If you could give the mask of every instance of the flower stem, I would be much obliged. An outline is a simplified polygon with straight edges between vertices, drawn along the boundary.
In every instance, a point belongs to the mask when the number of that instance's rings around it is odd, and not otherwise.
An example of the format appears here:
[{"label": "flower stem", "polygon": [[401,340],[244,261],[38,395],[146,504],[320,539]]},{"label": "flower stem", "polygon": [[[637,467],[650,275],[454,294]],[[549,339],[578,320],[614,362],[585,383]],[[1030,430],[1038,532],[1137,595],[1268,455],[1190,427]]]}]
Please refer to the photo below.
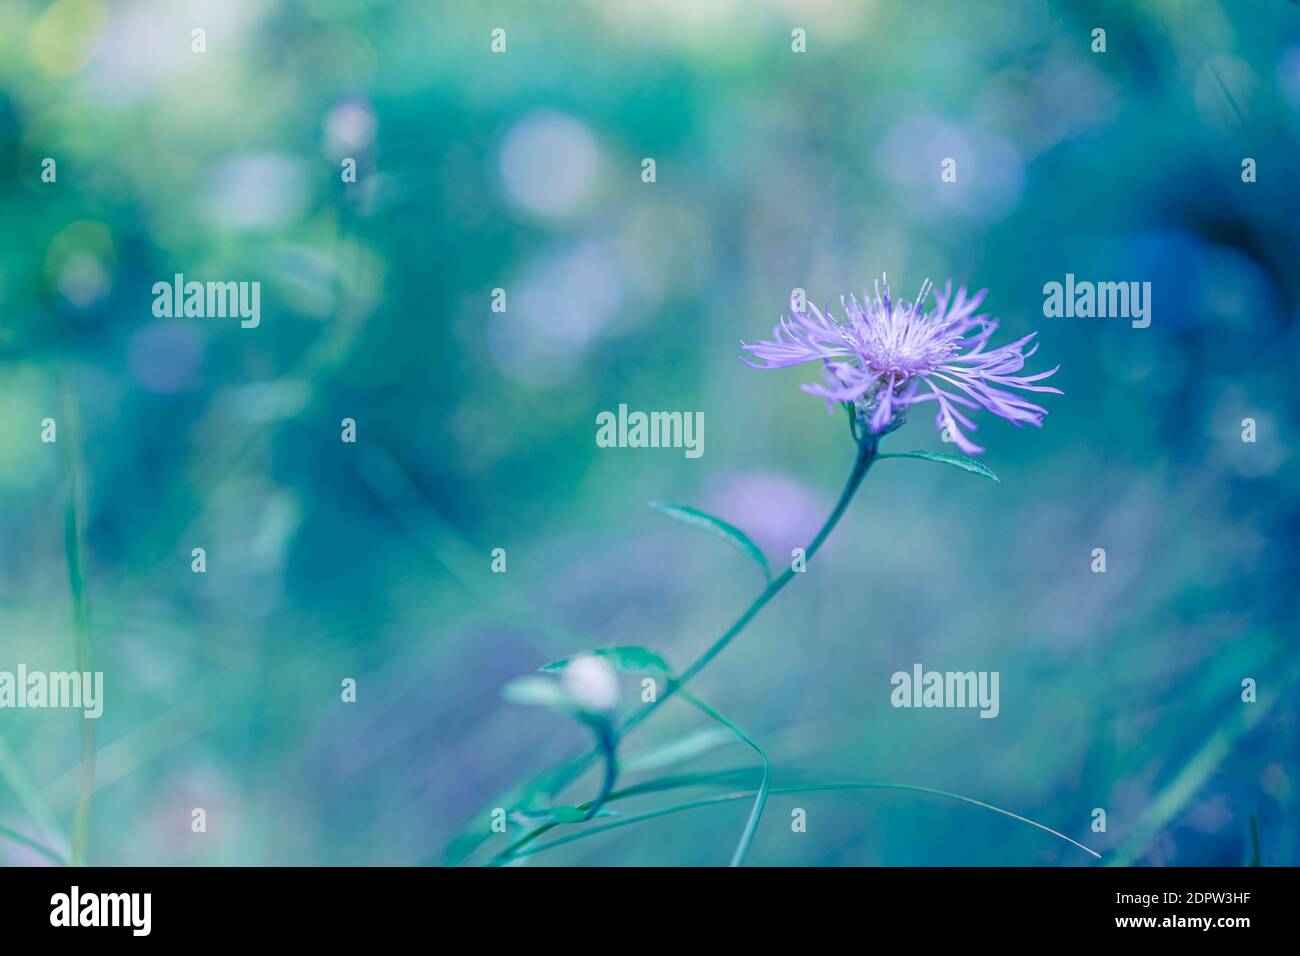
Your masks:
[{"label": "flower stem", "polygon": [[[671,682],[662,697],[629,717],[623,728],[623,734],[638,725],[677,690],[700,672],[737,637],[761,610],[792,580],[796,573],[792,567],[787,567],[785,571],[771,582],[729,629],[687,667],[675,681]],[[840,520],[876,457],[877,447],[875,436],[868,434],[859,442],[856,460],[836,505],[805,551],[805,561],[810,561],[828,537]]]},{"label": "flower stem", "polygon": [[[631,715],[618,731],[611,730],[611,740],[617,740],[638,725],[702,670],[736,638],[762,609],[792,580],[796,573],[791,566],[780,575],[773,579],[736,621],[674,680],[669,681],[663,695]],[[856,459],[837,503],[805,551],[805,562],[811,560],[839,522],[877,456],[878,436],[866,430],[859,434],[855,428],[855,435],[858,439]],[[603,740],[597,748],[559,767],[548,776],[545,789],[552,794],[557,793],[583,773],[598,756],[606,759],[606,774],[601,793],[594,804],[593,813],[608,799],[617,767]],[[544,824],[523,837],[501,854],[506,857],[517,849],[530,843],[552,828],[554,824]],[[454,863],[464,857],[449,852],[447,862]]]},{"label": "flower stem", "polygon": [[601,720],[595,729],[599,751],[604,761],[605,771],[600,792],[590,804],[586,813],[586,819],[590,820],[597,814],[614,789],[618,775],[617,752],[617,734],[609,722]]}]

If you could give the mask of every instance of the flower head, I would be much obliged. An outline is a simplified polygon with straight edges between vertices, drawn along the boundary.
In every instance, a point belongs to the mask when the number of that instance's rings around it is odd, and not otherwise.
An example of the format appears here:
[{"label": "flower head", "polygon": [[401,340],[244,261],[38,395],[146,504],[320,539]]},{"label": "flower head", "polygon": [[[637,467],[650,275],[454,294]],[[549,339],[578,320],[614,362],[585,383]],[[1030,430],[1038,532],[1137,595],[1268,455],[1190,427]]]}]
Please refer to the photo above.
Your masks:
[{"label": "flower head", "polygon": [[791,296],[791,316],[780,321],[771,340],[741,346],[764,363],[758,368],[780,368],[821,360],[825,382],[803,385],[803,391],[825,398],[830,409],[836,401],[854,405],[856,416],[875,435],[897,428],[910,406],[931,401],[937,404],[936,427],[946,431],[966,455],[984,452],[961,431],[978,427],[963,410],[986,409],[1020,427],[1027,422],[1039,427],[1047,410],[1006,389],[1061,394],[1058,388],[1036,384],[1054,373],[1059,367],[1033,375],[1019,375],[1038,344],[1028,347],[1036,332],[997,348],[987,348],[999,322],[985,314],[975,314],[987,290],[968,298],[964,286],[953,295],[950,281],[942,293],[934,291],[934,308],[924,308],[933,287],[927,280],[914,301],[891,298],[886,279],[876,285],[874,298],[841,300],[845,318],[839,319]]}]

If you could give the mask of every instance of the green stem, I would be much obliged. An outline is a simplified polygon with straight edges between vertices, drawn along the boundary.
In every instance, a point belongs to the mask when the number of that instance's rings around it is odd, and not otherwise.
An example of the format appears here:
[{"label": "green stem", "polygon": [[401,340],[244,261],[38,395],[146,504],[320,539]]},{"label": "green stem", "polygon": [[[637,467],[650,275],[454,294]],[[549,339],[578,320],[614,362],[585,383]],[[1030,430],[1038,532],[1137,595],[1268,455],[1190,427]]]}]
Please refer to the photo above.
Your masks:
[{"label": "green stem", "polygon": [[[623,728],[624,734],[645,720],[657,707],[670,698],[676,690],[687,683],[701,671],[729,645],[757,615],[794,577],[796,572],[788,565],[784,572],[771,582],[728,630],[724,633],[683,671],[678,679],[670,684],[662,697],[629,717]],[[811,561],[840,520],[876,457],[877,445],[874,436],[868,435],[859,443],[856,460],[835,507],[805,551],[805,562]]]},{"label": "green stem", "polygon": [[601,789],[596,798],[590,803],[585,819],[590,820],[595,816],[614,790],[618,775],[617,754],[617,735],[609,721],[602,720],[594,727],[597,738],[598,747],[604,759],[605,771]]},{"label": "green stem", "polygon": [[[679,689],[700,672],[738,636],[753,619],[795,576],[796,572],[789,565],[784,572],[770,583],[732,625],[683,671],[679,678],[669,683],[663,696],[631,715],[618,732],[621,737],[640,724]],[[878,437],[867,431],[859,439],[855,462],[835,507],[805,550],[805,562],[811,561],[841,519],[877,456]],[[558,768],[550,777],[547,790],[553,794],[561,790],[579,776],[601,752],[598,748]],[[514,847],[524,845],[551,829],[554,824],[545,824],[502,852],[510,852]]]}]

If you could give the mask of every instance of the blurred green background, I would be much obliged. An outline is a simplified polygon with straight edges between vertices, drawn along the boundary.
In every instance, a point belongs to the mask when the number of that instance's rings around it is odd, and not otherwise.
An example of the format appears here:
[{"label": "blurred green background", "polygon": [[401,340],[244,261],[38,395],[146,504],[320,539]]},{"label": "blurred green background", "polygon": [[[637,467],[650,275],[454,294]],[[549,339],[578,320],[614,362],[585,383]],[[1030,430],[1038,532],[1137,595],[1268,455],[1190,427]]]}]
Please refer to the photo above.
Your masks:
[{"label": "blurred green background", "polygon": [[[744,558],[644,507],[652,498],[698,505],[745,529],[779,565],[820,526],[853,459],[845,422],[796,388],[816,371],[755,372],[739,361],[739,342],[766,336],[797,286],[823,304],[887,274],[909,296],[925,278],[987,288],[1005,340],[1039,330],[1038,369],[1061,363],[1044,429],[1020,432],[983,414],[978,435],[1001,485],[922,461],[881,462],[819,559],[692,686],[766,747],[780,784],[797,779],[872,779],[944,788],[1013,809],[1098,849],[1110,863],[1241,865],[1252,857],[1249,817],[1258,818],[1264,864],[1297,864],[1296,488],[1297,134],[1300,121],[1300,8],[1283,0],[900,2],[629,0],[509,3],[6,0],[0,17],[0,669],[73,669],[75,640],[64,531],[71,460],[84,459],[86,594],[94,667],[106,675],[86,860],[93,864],[406,864],[433,860],[513,786],[589,744],[577,724],[499,699],[506,680],[585,647],[642,643],[684,667],[748,604],[762,583]],[[993,813],[912,793],[774,796],[750,857],[754,864],[1093,864],[1079,849]],[[0,710],[0,825],[68,854],[81,778],[82,719],[64,710]],[[536,856],[536,864],[725,864],[749,809],[740,801],[624,828]],[[1001,714],[891,708],[889,675],[912,666],[1001,673]],[[705,454],[595,447],[595,414],[618,407],[705,412]],[[180,271],[192,279],[261,282],[261,324],[153,317],[151,287]],[[1152,324],[1042,317],[1043,284],[1079,279],[1153,282]],[[708,727],[699,713],[672,702],[623,744],[629,759]],[[690,761],[625,777],[755,765],[749,750],[719,738]],[[885,449],[951,450],[918,413]],[[30,847],[0,839],[0,863],[43,863]],[[40,443],[42,418],[59,419],[59,444]],[[938,182],[943,157],[958,160],[958,183]],[[1257,159],[1258,183],[1241,182],[1242,157]],[[594,774],[570,789],[573,802],[595,793]],[[808,810],[808,832],[790,832],[792,808]],[[193,547],[207,549],[207,574],[190,572]],[[508,573],[489,572],[495,547],[508,550]],[[342,418],[357,421],[357,444],[339,441]],[[357,703],[340,701],[342,678],[358,680]],[[1107,549],[1107,573],[1090,572],[1093,548]],[[1242,418],[1257,420],[1258,442],[1240,441]],[[1245,677],[1258,681],[1258,703],[1240,702]],[[1095,807],[1107,810],[1107,833],[1089,832]],[[207,833],[191,832],[192,808],[207,810]],[[490,52],[494,27],[507,30],[507,53]],[[793,28],[807,31],[807,54],[790,51]],[[356,159],[357,183],[340,181],[343,158]],[[657,182],[641,182],[642,158],[656,159]],[[491,312],[492,289],[507,290],[507,312]],[[1093,28],[1107,30],[1107,52],[1091,52]],[[57,160],[57,182],[41,182],[43,158]]]}]

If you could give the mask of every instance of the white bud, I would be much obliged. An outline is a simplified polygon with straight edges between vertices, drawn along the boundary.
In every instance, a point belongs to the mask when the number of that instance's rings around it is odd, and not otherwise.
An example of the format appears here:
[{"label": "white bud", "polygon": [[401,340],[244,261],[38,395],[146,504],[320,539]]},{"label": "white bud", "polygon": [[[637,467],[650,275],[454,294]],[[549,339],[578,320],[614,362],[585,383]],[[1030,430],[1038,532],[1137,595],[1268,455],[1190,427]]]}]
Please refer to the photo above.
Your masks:
[{"label": "white bud", "polygon": [[590,711],[612,711],[618,702],[619,688],[616,674],[607,662],[596,656],[577,657],[565,667],[562,677],[563,686],[574,703],[581,708]]}]

